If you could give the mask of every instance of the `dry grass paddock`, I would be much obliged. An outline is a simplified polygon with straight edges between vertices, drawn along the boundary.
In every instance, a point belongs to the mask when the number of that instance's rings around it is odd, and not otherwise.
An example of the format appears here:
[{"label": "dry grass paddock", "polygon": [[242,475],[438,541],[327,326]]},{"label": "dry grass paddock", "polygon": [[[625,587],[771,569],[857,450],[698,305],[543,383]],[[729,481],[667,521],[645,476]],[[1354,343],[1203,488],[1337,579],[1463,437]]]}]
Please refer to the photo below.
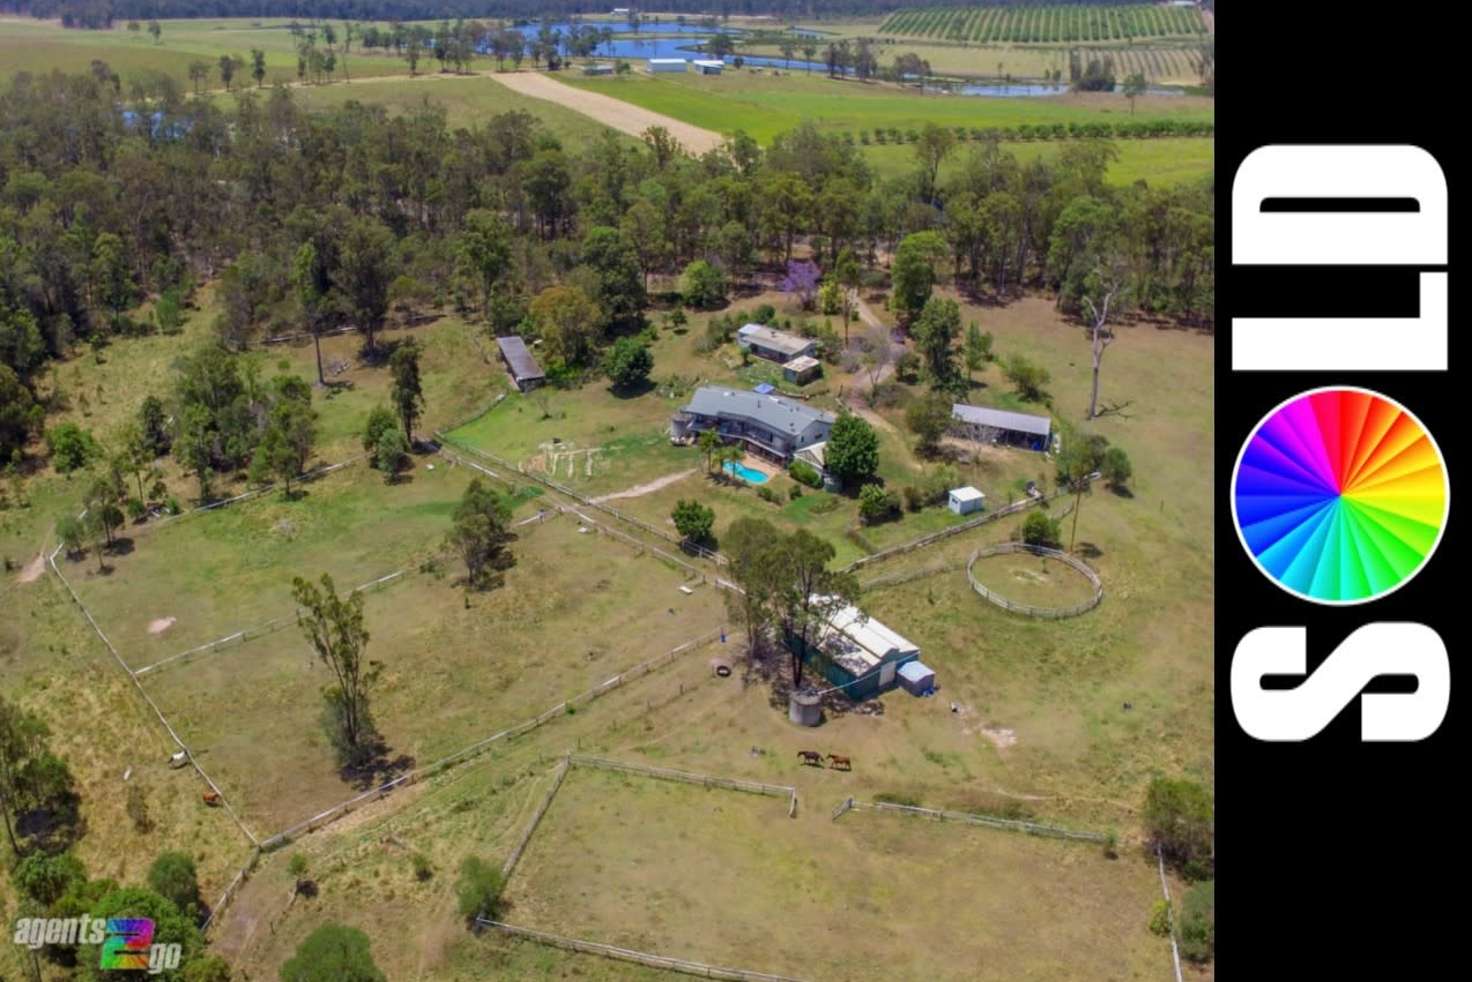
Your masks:
[{"label": "dry grass paddock", "polygon": [[774,799],[575,767],[563,783],[508,887],[507,923],[654,953],[808,979],[1162,978],[1168,971],[1170,952],[1138,916],[1160,889],[1146,866],[1104,858],[1098,847],[861,811],[830,821],[831,800],[806,800],[796,820]]},{"label": "dry grass paddock", "polygon": [[[110,571],[102,574],[92,554],[73,561],[56,558],[60,568],[134,671],[192,648],[292,613],[291,582],[295,575],[314,581],[330,572],[341,592],[421,561],[438,552],[456,503],[475,472],[435,456],[421,456],[397,484],[386,486],[381,473],[359,463],[302,485],[289,500],[279,491],[155,527],[124,531],[132,548],[104,558]],[[171,616],[176,620],[163,631],[150,632],[150,626]],[[535,511],[524,504],[518,515]]]},{"label": "dry grass paddock", "polygon": [[[576,519],[565,516],[522,528],[514,550],[517,560],[499,589],[466,598],[451,577],[417,573],[367,600],[368,657],[383,662],[383,676],[372,698],[372,710],[393,762],[427,764],[531,717],[681,643],[717,629],[725,614],[713,587],[695,583],[691,595],[681,592],[685,574],[596,533],[581,533]],[[258,835],[272,834],[352,796],[359,788],[340,777],[319,722],[322,690],[331,676],[294,627],[142,676],[147,689]]]}]

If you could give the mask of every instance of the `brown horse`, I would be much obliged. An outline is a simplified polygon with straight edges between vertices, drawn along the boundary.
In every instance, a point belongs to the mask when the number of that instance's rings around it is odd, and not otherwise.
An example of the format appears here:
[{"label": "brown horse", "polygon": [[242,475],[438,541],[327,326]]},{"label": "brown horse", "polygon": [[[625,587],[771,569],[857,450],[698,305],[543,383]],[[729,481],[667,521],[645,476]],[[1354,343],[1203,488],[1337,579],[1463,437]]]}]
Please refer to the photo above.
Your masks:
[{"label": "brown horse", "polygon": [[841,770],[851,770],[851,761],[849,757],[830,753],[827,755],[832,767]]},{"label": "brown horse", "polygon": [[800,750],[798,755],[806,765],[822,767],[823,755],[817,751],[805,750]]},{"label": "brown horse", "polygon": [[221,796],[216,792],[212,790],[203,791],[203,800],[205,804],[213,807],[221,805]]}]

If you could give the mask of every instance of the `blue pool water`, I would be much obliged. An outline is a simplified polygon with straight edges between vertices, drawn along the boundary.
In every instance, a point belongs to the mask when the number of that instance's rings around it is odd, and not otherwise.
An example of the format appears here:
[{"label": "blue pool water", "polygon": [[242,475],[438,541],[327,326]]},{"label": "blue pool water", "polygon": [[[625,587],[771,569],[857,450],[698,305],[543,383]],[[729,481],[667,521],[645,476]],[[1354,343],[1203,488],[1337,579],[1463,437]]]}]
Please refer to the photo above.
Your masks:
[{"label": "blue pool water", "polygon": [[748,468],[741,464],[728,460],[724,465],[725,471],[751,484],[763,484],[768,480],[768,476],[761,471]]}]

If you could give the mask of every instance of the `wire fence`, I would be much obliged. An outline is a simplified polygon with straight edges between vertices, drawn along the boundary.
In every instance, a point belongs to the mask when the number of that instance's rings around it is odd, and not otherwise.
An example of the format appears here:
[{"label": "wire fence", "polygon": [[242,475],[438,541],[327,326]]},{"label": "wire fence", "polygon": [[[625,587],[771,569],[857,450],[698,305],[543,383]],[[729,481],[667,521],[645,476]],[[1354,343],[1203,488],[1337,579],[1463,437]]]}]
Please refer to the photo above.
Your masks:
[{"label": "wire fence", "polygon": [[253,846],[260,846],[259,840],[242,821],[219,788],[206,772],[198,764],[188,746],[177,733],[112,643],[61,571],[54,560],[62,548],[59,544],[48,556],[49,565],[89,624],[115,659],[146,704],[153,712],[170,737],[202,780],[208,785],[218,801]]},{"label": "wire fence", "polygon": [[964,568],[964,562],[959,559],[931,564],[914,570],[904,570],[882,575],[871,580],[859,583],[861,592],[868,592],[904,584],[916,580]]},{"label": "wire fence", "polygon": [[723,565],[728,561],[720,553],[675,537],[666,531],[618,509],[585,495],[562,483],[527,470],[520,464],[483,449],[469,446],[447,436],[442,432],[436,430],[434,437],[441,445],[448,444],[461,452],[473,455],[538,483],[570,498],[590,508],[596,509],[683,550],[687,550],[718,565]]},{"label": "wire fence", "polygon": [[730,980],[737,982],[802,982],[790,977],[743,969],[715,966],[703,963],[624,948],[598,942],[569,938],[478,917],[476,923],[483,927],[491,927],[509,935],[523,938],[553,947],[647,966],[704,978]]},{"label": "wire fence", "polygon": [[[1008,542],[975,550],[965,565],[967,578],[974,591],[988,601],[1008,611],[1042,619],[1062,619],[1080,615],[1094,608],[1101,602],[1103,595],[1102,583],[1097,573],[1085,563],[1063,551],[1019,542]],[[993,556],[1020,552],[1055,560],[1078,572],[1089,581],[1093,589],[1092,596],[1084,602],[1064,607],[1042,607],[1010,600],[979,582],[972,571],[976,561]]]},{"label": "wire fence", "polygon": [[941,821],[950,821],[1020,832],[1032,835],[1104,844],[1111,840],[1107,834],[1080,831],[1044,824],[977,814],[881,802],[868,802],[850,798],[846,802],[847,807],[834,811],[834,820],[849,810],[867,810],[920,817]]},{"label": "wire fence", "polygon": [[562,784],[571,765],[571,757],[564,755],[556,771],[551,785],[518,841],[502,867],[502,883],[508,881],[520,860],[530,840],[550,806]]},{"label": "wire fence", "polygon": [[315,831],[341,818],[366,803],[380,799],[397,790],[437,775],[484,752],[496,743],[523,735],[554,719],[568,714],[569,709],[588,704],[627,683],[649,674],[675,661],[682,655],[713,640],[723,632],[718,630],[697,637],[642,663],[550,708],[539,715],[496,733],[423,767],[413,770],[337,804],[262,841],[261,848],[268,851],[280,848],[304,834]]},{"label": "wire fence", "polygon": [[858,559],[842,569],[846,572],[854,572],[872,563],[879,562],[928,546],[948,538],[994,522],[1006,516],[1018,513],[1036,505],[1040,505],[1053,500],[1066,493],[1060,489],[1049,494],[1025,498],[997,510],[967,521],[876,552]]},{"label": "wire fence", "polygon": [[258,863],[261,852],[260,846],[253,846],[246,862],[227,886],[219,899],[211,909],[209,915],[201,927],[201,931],[207,933],[210,928],[231,903]]},{"label": "wire fence", "polygon": [[1176,982],[1183,982],[1180,954],[1176,938],[1175,921],[1171,905],[1171,899],[1165,875],[1163,860],[1163,852],[1157,843],[1157,853],[1158,869],[1169,921],[1170,934]]},{"label": "wire fence", "polygon": [[729,588],[727,581],[715,576],[709,575],[704,571],[667,552],[593,519],[576,508],[568,507],[567,511],[574,515],[587,526],[602,534],[616,538],[642,552],[648,552],[676,566],[703,583],[712,583],[719,588]]},{"label": "wire fence", "polygon": [[711,787],[789,798],[789,817],[795,817],[797,805],[797,789],[791,786],[772,785],[740,779],[727,778],[618,761],[603,758],[572,754],[568,757],[573,763],[646,776],[666,780],[700,785],[707,788]]},{"label": "wire fence", "polygon": [[[255,498],[274,490],[278,485],[273,481],[231,497],[196,507],[140,526],[141,529],[156,529],[195,516]],[[367,454],[361,454],[340,462],[322,466],[298,475],[296,481],[304,483],[312,481],[358,463],[367,458]]]},{"label": "wire fence", "polygon": [[[270,634],[297,623],[298,608],[291,614],[278,617],[167,657],[149,665],[134,670],[135,675],[141,676],[155,671],[165,666],[190,660],[198,655],[234,644],[241,644]],[[376,591],[398,581],[408,573],[409,569],[400,569],[353,588],[348,595]]]}]

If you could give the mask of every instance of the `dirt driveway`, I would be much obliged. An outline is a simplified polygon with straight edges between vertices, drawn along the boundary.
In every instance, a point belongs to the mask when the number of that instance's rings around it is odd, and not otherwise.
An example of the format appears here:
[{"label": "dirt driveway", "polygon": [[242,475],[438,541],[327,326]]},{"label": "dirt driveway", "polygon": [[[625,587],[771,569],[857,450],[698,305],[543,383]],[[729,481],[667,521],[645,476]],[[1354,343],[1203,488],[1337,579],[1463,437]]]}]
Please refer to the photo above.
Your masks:
[{"label": "dirt driveway", "polygon": [[724,142],[721,135],[611,97],[566,85],[544,74],[532,72],[513,72],[492,75],[495,81],[524,95],[550,101],[588,116],[610,127],[637,137],[650,127],[663,125],[691,154],[700,155]]}]

